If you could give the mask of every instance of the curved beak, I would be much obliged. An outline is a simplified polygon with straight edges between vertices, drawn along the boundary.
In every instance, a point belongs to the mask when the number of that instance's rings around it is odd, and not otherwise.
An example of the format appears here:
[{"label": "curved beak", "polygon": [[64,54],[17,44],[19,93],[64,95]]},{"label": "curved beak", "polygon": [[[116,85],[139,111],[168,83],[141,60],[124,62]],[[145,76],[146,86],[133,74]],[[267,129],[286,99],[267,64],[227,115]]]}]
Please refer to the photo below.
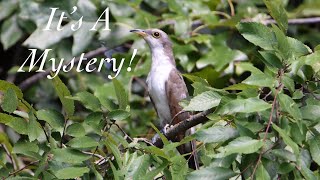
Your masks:
[{"label": "curved beak", "polygon": [[129,31],[137,34],[143,37],[144,37],[148,35],[144,30],[140,29],[134,29]]}]

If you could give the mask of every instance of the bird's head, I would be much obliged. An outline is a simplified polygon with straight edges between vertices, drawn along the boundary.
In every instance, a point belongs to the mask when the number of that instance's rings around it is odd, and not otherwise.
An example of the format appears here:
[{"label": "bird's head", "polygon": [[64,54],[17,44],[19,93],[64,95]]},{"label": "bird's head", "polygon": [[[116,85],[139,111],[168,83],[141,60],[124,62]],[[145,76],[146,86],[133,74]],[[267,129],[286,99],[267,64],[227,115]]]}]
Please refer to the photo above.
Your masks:
[{"label": "bird's head", "polygon": [[163,49],[170,48],[170,49],[172,48],[172,44],[167,34],[161,30],[157,29],[148,29],[144,30],[140,29],[132,29],[134,30],[130,30],[130,32],[136,33],[141,36],[143,37],[143,38],[148,44],[151,49],[151,50],[155,48],[165,48]]}]

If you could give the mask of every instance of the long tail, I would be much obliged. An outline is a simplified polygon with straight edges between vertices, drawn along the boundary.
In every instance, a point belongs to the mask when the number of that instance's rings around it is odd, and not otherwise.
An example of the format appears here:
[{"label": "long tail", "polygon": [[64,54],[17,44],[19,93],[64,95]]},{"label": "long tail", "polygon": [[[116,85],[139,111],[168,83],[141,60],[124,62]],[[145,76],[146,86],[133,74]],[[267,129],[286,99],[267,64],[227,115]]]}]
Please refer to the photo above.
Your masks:
[{"label": "long tail", "polygon": [[[193,140],[190,142],[182,145],[177,148],[180,154],[191,154],[187,156],[186,155],[186,159],[188,160],[188,166],[193,169],[199,169],[199,162],[197,153],[196,148],[196,142],[197,141]],[[195,128],[193,127],[184,134],[182,134],[178,135],[176,141],[181,141],[184,137],[192,134],[195,132]]]}]

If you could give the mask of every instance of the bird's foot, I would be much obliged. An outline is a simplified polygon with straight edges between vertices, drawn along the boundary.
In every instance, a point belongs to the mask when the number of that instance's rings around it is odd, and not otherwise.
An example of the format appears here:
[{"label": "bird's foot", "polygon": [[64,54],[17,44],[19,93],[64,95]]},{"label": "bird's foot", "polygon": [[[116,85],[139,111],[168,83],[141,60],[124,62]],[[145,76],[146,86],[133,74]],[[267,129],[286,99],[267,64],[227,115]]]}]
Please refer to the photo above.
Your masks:
[{"label": "bird's foot", "polygon": [[[166,134],[168,129],[172,127],[173,127],[173,125],[167,124],[166,124],[163,129],[160,130],[160,133],[165,134]],[[160,135],[159,134],[155,134],[151,140],[152,143],[154,144],[159,137],[160,139]]]},{"label": "bird's foot", "polygon": [[171,127],[169,124],[166,124],[162,130],[162,133],[166,134],[168,129]]}]

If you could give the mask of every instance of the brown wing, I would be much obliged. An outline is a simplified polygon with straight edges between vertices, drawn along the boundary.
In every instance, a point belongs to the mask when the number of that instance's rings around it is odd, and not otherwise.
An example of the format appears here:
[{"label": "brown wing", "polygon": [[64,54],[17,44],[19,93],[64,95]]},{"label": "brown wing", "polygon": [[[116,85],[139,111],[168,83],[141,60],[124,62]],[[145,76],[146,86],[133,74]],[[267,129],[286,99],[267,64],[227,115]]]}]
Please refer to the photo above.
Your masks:
[{"label": "brown wing", "polygon": [[[173,69],[170,73],[168,80],[165,87],[169,106],[172,119],[170,124],[174,125],[189,118],[191,113],[187,112],[182,112],[183,109],[179,104],[180,101],[188,97],[188,91],[184,81],[181,75],[178,71],[177,69]],[[189,166],[194,169],[198,169],[198,158],[196,154],[196,145],[195,141],[192,141],[192,142],[179,146],[178,149],[181,154],[189,153],[192,152],[192,158],[186,157],[190,160],[189,162]],[[187,135],[191,133],[191,132],[190,128],[187,132],[183,132],[177,136],[174,140],[175,141],[180,141]]]},{"label": "brown wing", "polygon": [[[173,125],[178,123],[186,119],[190,116],[189,113],[181,113],[182,109],[183,109],[179,104],[179,102],[188,97],[188,91],[186,87],[185,83],[181,75],[178,71],[177,69],[173,69],[170,73],[170,74],[165,86],[167,97],[168,102],[172,119],[170,123],[171,124]],[[179,115],[176,114],[180,113],[179,114]]]}]

